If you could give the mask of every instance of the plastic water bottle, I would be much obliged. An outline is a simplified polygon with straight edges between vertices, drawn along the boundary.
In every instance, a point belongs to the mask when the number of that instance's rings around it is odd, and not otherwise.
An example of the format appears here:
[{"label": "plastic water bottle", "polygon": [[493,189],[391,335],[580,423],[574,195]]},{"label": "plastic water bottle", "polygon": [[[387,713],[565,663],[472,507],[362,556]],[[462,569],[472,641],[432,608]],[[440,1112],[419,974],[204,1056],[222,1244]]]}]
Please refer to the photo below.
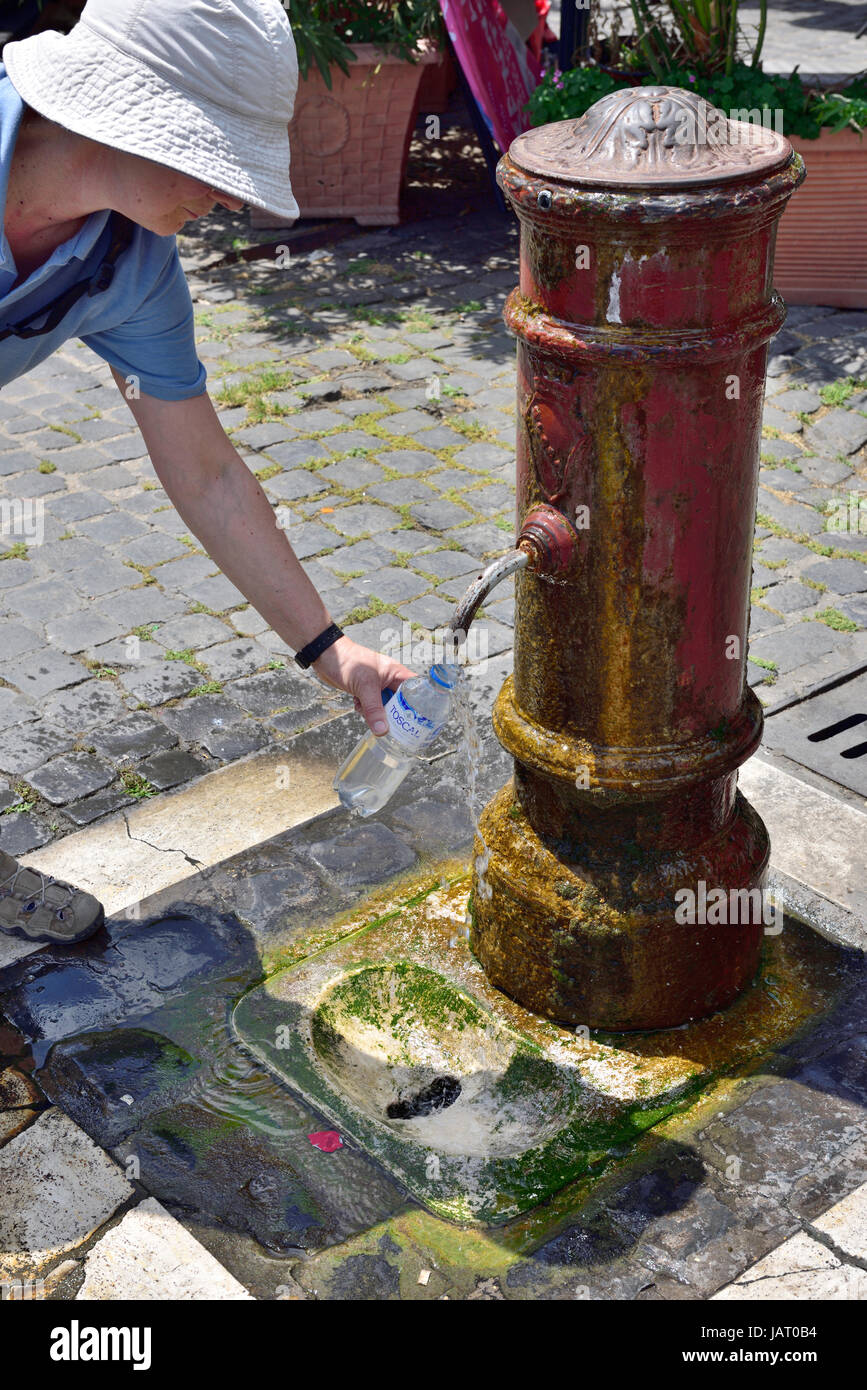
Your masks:
[{"label": "plastic water bottle", "polygon": [[447,721],[451,700],[451,693],[458,676],[456,666],[440,663],[432,666],[428,674],[406,680],[393,692],[386,690],[383,695],[388,732],[379,736],[368,732],[342,765],[333,783],[342,804],[366,817],[381,810],[407,775],[417,754],[431,742]]}]

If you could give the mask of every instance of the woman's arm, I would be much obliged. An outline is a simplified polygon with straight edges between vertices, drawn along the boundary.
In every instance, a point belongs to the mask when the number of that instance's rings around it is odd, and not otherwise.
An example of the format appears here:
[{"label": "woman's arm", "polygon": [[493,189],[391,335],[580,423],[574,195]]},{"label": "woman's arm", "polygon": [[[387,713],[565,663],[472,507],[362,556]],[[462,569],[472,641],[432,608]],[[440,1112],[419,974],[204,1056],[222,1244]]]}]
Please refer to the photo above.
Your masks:
[{"label": "woman's arm", "polygon": [[[168,402],[145,394],[127,402],[140,429],[156,473],[183,520],[215,562],[282,639],[295,650],[302,648],[333,621],[275,519],[274,511],[259,484],[224,431],[208,393],[184,401]],[[342,637],[315,662],[312,668],[325,683],[354,695],[357,708],[375,733],[385,732],[380,691],[387,685],[396,685],[414,673],[389,657]],[[112,368],[118,386],[126,400],[124,377]]]}]

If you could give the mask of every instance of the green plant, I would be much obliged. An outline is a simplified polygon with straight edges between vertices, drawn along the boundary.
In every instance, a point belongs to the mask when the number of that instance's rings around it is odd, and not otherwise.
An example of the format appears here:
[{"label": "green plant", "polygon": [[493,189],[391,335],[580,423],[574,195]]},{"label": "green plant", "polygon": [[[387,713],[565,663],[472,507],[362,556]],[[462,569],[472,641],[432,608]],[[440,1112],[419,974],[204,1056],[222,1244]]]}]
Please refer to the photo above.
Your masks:
[{"label": "green plant", "polygon": [[34,789],[24,781],[17,781],[14,785],[14,792],[18,800],[4,810],[0,811],[0,815],[10,815],[20,812],[30,812],[37,803],[37,795]]},{"label": "green plant", "polygon": [[867,379],[863,378],[857,380],[850,378],[842,378],[820,387],[819,393],[824,404],[831,406],[838,406],[844,404],[850,396],[863,389],[867,384]]},{"label": "green plant", "polygon": [[[700,65],[704,70],[732,72],[740,36],[738,21],[739,0],[630,0],[636,31],[635,50],[646,62],[658,81],[674,67]],[[760,0],[760,17],[757,37],[752,54],[751,65],[757,68],[764,37],[767,14],[767,0]]]},{"label": "green plant", "polygon": [[858,626],[856,622],[846,617],[837,609],[829,607],[813,615],[814,619],[837,631],[848,632],[857,631]]},{"label": "green plant", "polygon": [[[776,128],[782,127],[786,134],[808,139],[818,139],[822,128],[839,129],[847,125],[859,131],[867,125],[867,80],[861,79],[834,93],[818,92],[805,83],[796,70],[787,76],[772,74],[739,60],[734,62],[730,71],[709,71],[700,65],[667,67],[657,80],[693,91],[735,118],[754,122],[767,118],[764,113],[773,113]],[[564,72],[550,71],[532,93],[527,106],[533,126],[578,117],[603,96],[630,85],[627,74],[613,75],[590,64]]]},{"label": "green plant", "polygon": [[145,799],[155,795],[157,790],[143,775],[130,768],[120,769],[119,776],[122,789],[128,795],[136,799]]},{"label": "green plant", "polygon": [[281,0],[289,16],[295,41],[300,76],[305,77],[314,62],[327,86],[331,88],[331,66],[336,65],[348,75],[350,62],[356,58],[351,43],[371,43],[413,62],[420,38],[440,39],[442,35],[442,21],[437,0],[348,0],[344,3],[332,3],[328,0]]}]

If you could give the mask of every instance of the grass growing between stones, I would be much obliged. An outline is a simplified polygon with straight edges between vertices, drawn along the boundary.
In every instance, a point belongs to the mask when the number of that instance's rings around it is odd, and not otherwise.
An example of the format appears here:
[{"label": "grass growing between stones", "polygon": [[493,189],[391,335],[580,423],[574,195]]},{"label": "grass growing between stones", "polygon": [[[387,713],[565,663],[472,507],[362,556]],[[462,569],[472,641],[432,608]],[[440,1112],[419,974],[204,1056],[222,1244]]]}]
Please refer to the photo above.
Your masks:
[{"label": "grass growing between stones", "polygon": [[248,413],[247,424],[259,423],[268,418],[281,417],[291,412],[284,407],[265,400],[267,393],[286,389],[293,384],[294,377],[291,372],[269,368],[232,385],[221,387],[215,397],[218,404],[226,408],[246,406]]},{"label": "grass growing between stones", "polygon": [[0,812],[0,816],[10,815],[15,813],[32,811],[38,802],[37,792],[25,781],[17,781],[12,789],[18,800],[4,810]]},{"label": "grass growing between stones", "polygon": [[837,609],[829,607],[814,615],[808,620],[819,621],[835,631],[848,632],[854,632],[858,630],[858,624],[845,616]]},{"label": "grass growing between stones", "polygon": [[750,655],[749,659],[755,665],[760,667],[768,672],[768,677],[767,684],[774,684],[778,678],[779,674],[779,669],[777,663],[769,659],[759,657]]},{"label": "grass growing between stones", "polygon": [[867,378],[842,378],[819,387],[819,393],[825,405],[830,406],[842,406],[854,395],[867,388]]},{"label": "grass growing between stones", "polygon": [[119,778],[122,790],[129,796],[137,800],[147,799],[157,794],[157,789],[140,773],[131,768],[122,768],[119,772]]}]

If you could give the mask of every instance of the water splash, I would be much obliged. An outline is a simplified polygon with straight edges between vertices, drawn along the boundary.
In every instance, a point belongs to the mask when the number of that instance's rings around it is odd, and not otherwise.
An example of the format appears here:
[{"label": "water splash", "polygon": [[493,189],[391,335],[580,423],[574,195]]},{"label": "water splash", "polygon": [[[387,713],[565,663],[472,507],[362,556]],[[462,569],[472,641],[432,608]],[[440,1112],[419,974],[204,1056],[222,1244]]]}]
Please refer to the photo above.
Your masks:
[{"label": "water splash", "polygon": [[[490,861],[490,852],[485,843],[480,829],[477,782],[482,753],[480,736],[470,701],[470,686],[464,667],[459,667],[459,676],[453,691],[453,708],[460,732],[459,763],[464,770],[464,785],[469,813],[475,832],[484,847],[482,853],[476,856],[474,864],[476,872],[476,891],[484,899],[490,899],[493,891],[487,880],[486,874]],[[468,912],[459,934],[468,939],[470,934],[470,917]]]}]

